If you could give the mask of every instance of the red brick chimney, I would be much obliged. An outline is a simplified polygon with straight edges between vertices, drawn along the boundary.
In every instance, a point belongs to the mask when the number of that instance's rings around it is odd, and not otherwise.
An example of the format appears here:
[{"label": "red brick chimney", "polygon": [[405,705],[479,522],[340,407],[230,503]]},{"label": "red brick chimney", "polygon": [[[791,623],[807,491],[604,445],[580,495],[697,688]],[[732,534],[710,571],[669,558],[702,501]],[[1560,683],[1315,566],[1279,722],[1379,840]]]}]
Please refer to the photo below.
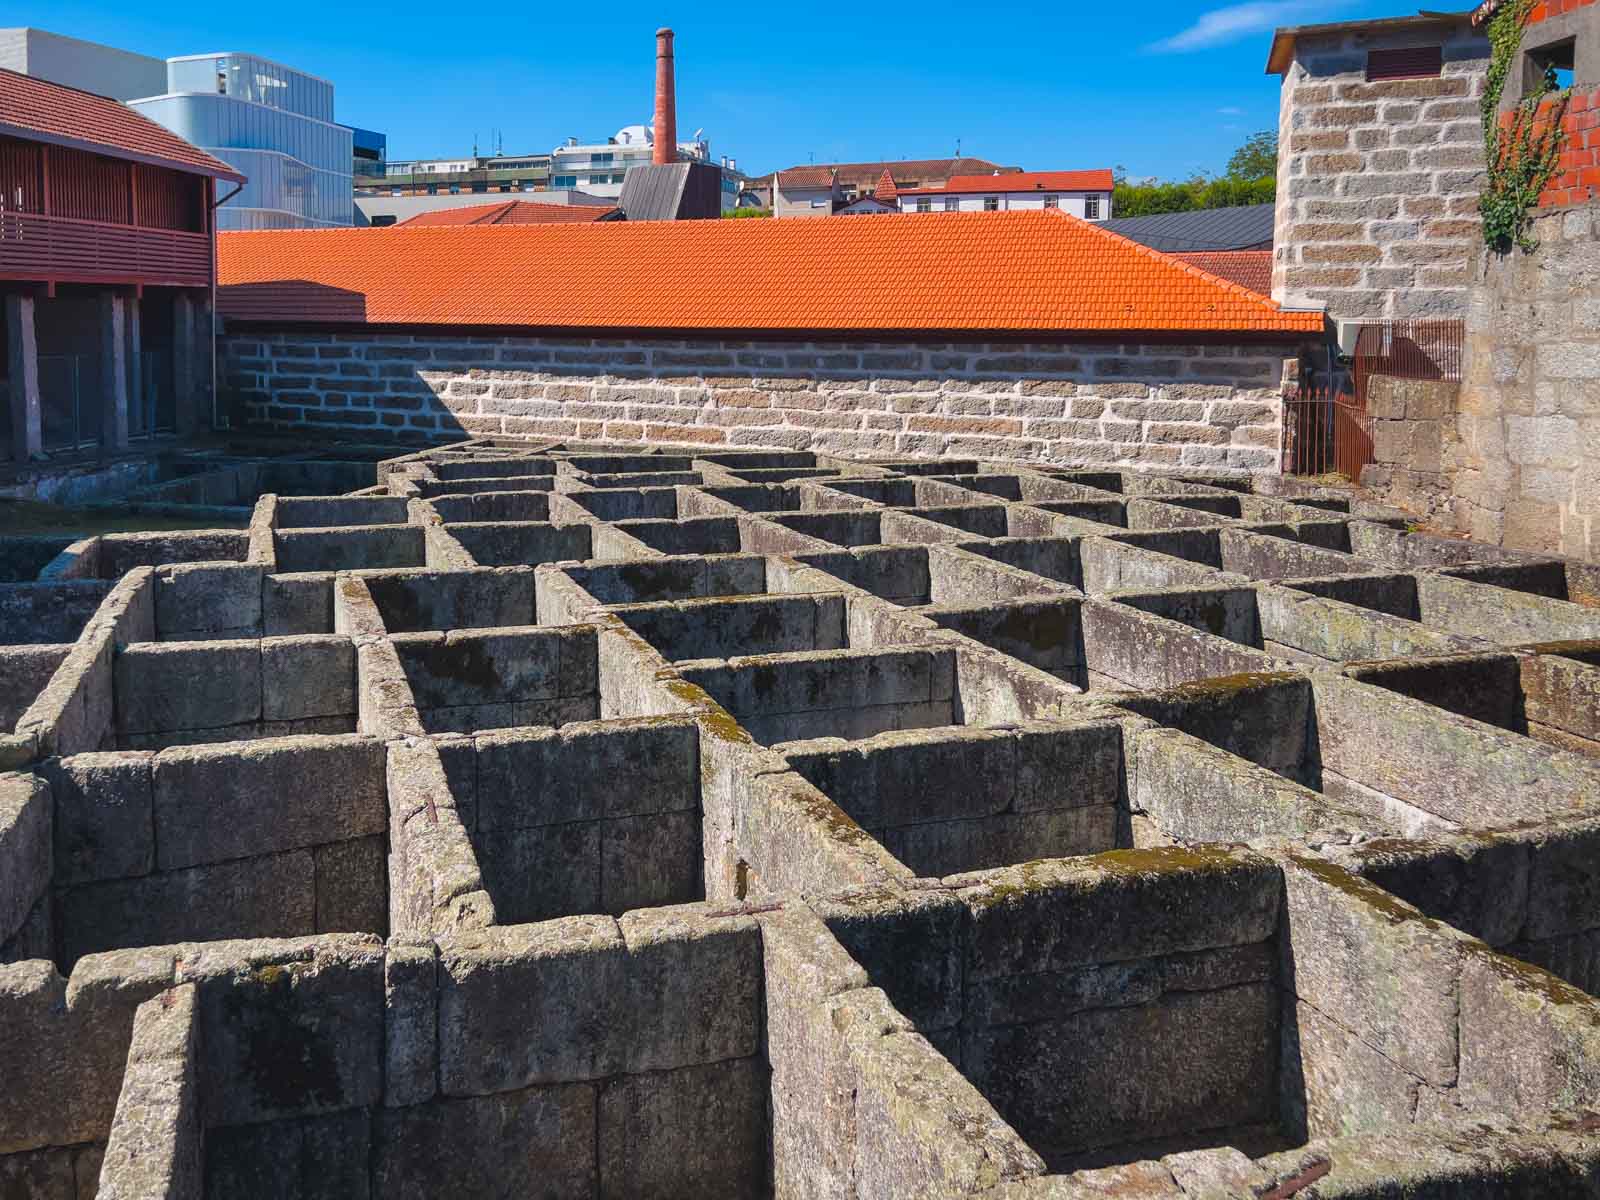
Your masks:
[{"label": "red brick chimney", "polygon": [[673,54],[673,30],[664,27],[657,30],[655,107],[653,130],[653,164],[668,164],[677,161],[674,67]]}]

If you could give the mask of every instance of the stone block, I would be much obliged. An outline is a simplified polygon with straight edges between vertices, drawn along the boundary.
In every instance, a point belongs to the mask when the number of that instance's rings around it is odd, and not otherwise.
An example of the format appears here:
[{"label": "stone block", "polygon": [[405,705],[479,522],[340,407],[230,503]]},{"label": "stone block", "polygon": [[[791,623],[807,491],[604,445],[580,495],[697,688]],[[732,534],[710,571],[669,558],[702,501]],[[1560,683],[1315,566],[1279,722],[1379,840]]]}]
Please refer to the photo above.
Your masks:
[{"label": "stone block", "polygon": [[315,866],[315,927],[317,932],[355,932],[383,934],[387,933],[387,870],[385,841],[380,835],[322,844],[312,850]]},{"label": "stone block", "polygon": [[154,760],[154,806],[158,864],[163,870],[384,833],[388,823],[385,787],[385,753],[381,742],[357,735],[285,737],[244,744],[186,747],[162,751]]},{"label": "stone block", "polygon": [[324,1116],[224,1127],[206,1132],[206,1195],[255,1200],[366,1200],[370,1195],[371,1134],[369,1117],[365,1111],[357,1110]]},{"label": "stone block", "polygon": [[289,940],[214,942],[189,948],[178,971],[178,981],[198,984],[201,1016],[199,1077],[206,1128],[315,1115],[381,1103],[385,1041],[383,944],[377,938],[355,935],[321,935]]},{"label": "stone block", "polygon": [[355,692],[355,648],[350,639],[331,635],[309,636],[264,638],[260,644],[261,656],[262,719],[268,721],[293,720],[308,717],[355,715],[357,708]]},{"label": "stone block", "polygon": [[746,1057],[756,1052],[759,1039],[762,979],[760,934],[756,921],[746,916],[713,917],[706,905],[684,905],[630,912],[618,922],[626,948],[626,1006],[632,1015],[623,1066],[629,1074]]},{"label": "stone block", "polygon": [[426,1103],[382,1111],[374,1126],[373,1194],[395,1200],[426,1200],[439,1194],[441,1180],[449,1180],[449,1190],[461,1196],[593,1196],[596,1191],[596,1094],[592,1084],[536,1087],[479,1097],[433,1100]]},{"label": "stone block", "polygon": [[196,995],[192,985],[169,990],[141,1004],[136,1012],[127,1066],[102,1165],[97,1196],[109,1200],[139,1200],[151,1196],[199,1196],[202,1185],[202,1138],[195,1068]]},{"label": "stone block", "polygon": [[522,828],[479,830],[472,838],[485,888],[493,898],[497,915],[503,923],[514,924],[601,911],[602,864],[600,822],[582,821]]},{"label": "stone block", "polygon": [[396,1108],[417,1105],[433,1098],[437,1089],[438,1060],[437,947],[433,939],[411,935],[391,938],[386,947],[384,984],[385,992],[385,1106]]},{"label": "stone block", "polygon": [[439,983],[440,1083],[445,1096],[482,1095],[541,1084],[601,1079],[619,1072],[628,1052],[630,1022],[638,1015],[626,1002],[626,950],[616,922],[608,917],[570,917],[542,923],[466,931],[440,938]]},{"label": "stone block", "polygon": [[187,730],[223,730],[261,718],[261,659],[259,642],[252,640],[230,641],[143,643],[125,648],[116,658],[116,724],[119,735]]},{"label": "stone block", "polygon": [[60,885],[146,874],[154,869],[154,840],[152,782],[152,754],[146,752],[88,753],[46,762],[41,769],[50,784],[54,802],[54,881]]},{"label": "stone block", "polygon": [[598,1130],[599,1194],[603,1199],[641,1196],[698,1197],[715,1192],[752,1197],[764,1193],[767,1177],[767,1071],[758,1059],[748,1058],[623,1077],[605,1083],[599,1097]]},{"label": "stone block", "polygon": [[28,1152],[0,1155],[0,1194],[33,1200],[79,1200],[75,1171],[75,1152],[68,1148],[54,1148]]},{"label": "stone block", "polygon": [[684,903],[700,899],[704,893],[702,882],[702,824],[698,813],[691,811],[640,815],[600,823],[599,910],[617,916],[629,910]]},{"label": "stone block", "polygon": [[50,885],[52,866],[52,790],[41,780],[33,776],[17,773],[0,776],[0,940],[8,940],[24,925],[39,899]]},{"label": "stone block", "polygon": [[1538,969],[1479,947],[1466,955],[1460,983],[1460,1054],[1459,1101],[1470,1111],[1528,1114],[1587,1107],[1600,1084],[1600,1002]]},{"label": "stone block", "polygon": [[1280,871],[1268,860],[1244,849],[1172,848],[1138,851],[1115,851],[1087,860],[1050,861],[949,878],[972,916],[966,967],[968,982],[1174,953],[1258,943],[1273,935],[1279,921]]},{"label": "stone block", "polygon": [[1298,998],[1331,1018],[1402,1069],[1437,1087],[1454,1083],[1456,1076],[1458,990],[1464,953],[1474,941],[1434,921],[1370,883],[1318,859],[1298,855],[1285,860],[1288,944],[1293,963],[1293,987]]},{"label": "stone block", "polygon": [[198,634],[216,635],[231,631],[234,637],[261,636],[263,568],[259,565],[211,563],[191,563],[159,567],[156,573],[156,625],[159,639],[171,641]]},{"label": "stone block", "polygon": [[884,990],[897,1009],[924,1031],[952,1028],[962,1017],[963,946],[969,935],[967,913],[960,898],[939,892],[876,888],[854,890],[812,902],[814,909],[852,958],[866,969],[873,985]]},{"label": "stone block", "polygon": [[85,884],[63,890],[56,896],[58,935],[62,960],[72,963],[89,954],[131,947],[238,938],[290,937],[315,932],[315,870],[312,851],[298,850],[134,877]]},{"label": "stone block", "polygon": [[1282,1119],[1287,1129],[1302,1137],[1325,1138],[1380,1131],[1410,1123],[1416,1110],[1421,1080],[1375,1049],[1338,1022],[1302,1001],[1295,1001],[1285,1007],[1286,1018],[1283,1030],[1282,1090]]},{"label": "stone block", "polygon": [[[1275,1117],[1279,1003],[1276,989],[1259,983],[1209,991],[1174,993],[1148,1004],[1089,1010],[1055,1021],[964,1031],[962,1057],[965,1074],[1030,1144],[1050,1161],[1075,1151],[1214,1128],[1269,1122]],[[1171,1063],[1182,1060],[1182,1071],[1173,1071]]]}]

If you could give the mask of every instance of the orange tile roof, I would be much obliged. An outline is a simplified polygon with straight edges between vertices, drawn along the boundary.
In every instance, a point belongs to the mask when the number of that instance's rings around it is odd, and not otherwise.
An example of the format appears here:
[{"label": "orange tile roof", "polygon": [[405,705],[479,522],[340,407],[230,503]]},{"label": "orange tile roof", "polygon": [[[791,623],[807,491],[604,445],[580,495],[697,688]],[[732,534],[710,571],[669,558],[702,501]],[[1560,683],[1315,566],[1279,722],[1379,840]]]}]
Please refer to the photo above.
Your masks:
[{"label": "orange tile roof", "polygon": [[565,205],[513,200],[504,202],[439,209],[420,213],[396,224],[400,226],[479,225],[512,225],[592,222],[616,210],[612,207]]},{"label": "orange tile roof", "polygon": [[59,145],[243,183],[244,175],[118,101],[0,68],[0,134]]},{"label": "orange tile roof", "polygon": [[1240,251],[1178,252],[1172,256],[1213,275],[1231,281],[1263,295],[1270,295],[1272,291],[1273,252],[1269,250],[1246,250]]},{"label": "orange tile roof", "polygon": [[1267,298],[1055,209],[1026,212],[889,215],[874,221],[782,220],[595,223],[523,227],[487,226],[227,232],[218,238],[219,310],[232,321],[676,331],[1131,333],[1212,332],[1311,335],[1323,329],[1321,313],[1283,310]]},{"label": "orange tile roof", "polygon": [[1114,186],[1113,172],[1109,169],[1074,171],[1018,172],[984,175],[964,175],[952,177],[942,186],[900,192],[903,196],[927,193],[1006,193],[1044,191],[1111,191]]},{"label": "orange tile roof", "polygon": [[886,202],[892,203],[897,199],[898,191],[894,180],[889,170],[885,168],[876,187],[875,194],[877,198]]}]

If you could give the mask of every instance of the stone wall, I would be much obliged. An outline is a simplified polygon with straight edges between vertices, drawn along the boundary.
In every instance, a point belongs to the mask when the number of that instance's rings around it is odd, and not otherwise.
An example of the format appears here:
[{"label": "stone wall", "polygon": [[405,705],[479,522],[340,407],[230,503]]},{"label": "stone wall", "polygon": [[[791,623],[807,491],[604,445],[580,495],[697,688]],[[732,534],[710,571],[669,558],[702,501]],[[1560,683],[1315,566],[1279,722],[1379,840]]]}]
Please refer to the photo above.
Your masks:
[{"label": "stone wall", "polygon": [[1479,540],[1520,548],[1600,559],[1600,240],[1600,204],[1539,213],[1532,225],[1537,251],[1483,256],[1468,313],[1465,370],[1453,444],[1446,451],[1444,467],[1453,480],[1452,527]]},{"label": "stone wall", "polygon": [[[1333,319],[1378,319],[1461,316],[1480,229],[1477,208],[1484,158],[1479,102],[1488,58],[1487,41],[1471,30],[1442,26],[1437,30],[1363,31],[1299,37],[1281,87],[1273,297],[1283,303],[1325,302]],[[1366,82],[1367,50],[1442,43],[1444,63],[1440,77]]]},{"label": "stone wall", "polygon": [[757,447],[857,455],[974,455],[1011,461],[1266,472],[1278,469],[1283,362],[1300,351],[1293,343],[1237,345],[1199,334],[1188,343],[913,344],[623,340],[236,332],[221,341],[225,384],[252,423],[273,429],[307,429],[417,442],[462,434],[679,442],[722,448]]}]

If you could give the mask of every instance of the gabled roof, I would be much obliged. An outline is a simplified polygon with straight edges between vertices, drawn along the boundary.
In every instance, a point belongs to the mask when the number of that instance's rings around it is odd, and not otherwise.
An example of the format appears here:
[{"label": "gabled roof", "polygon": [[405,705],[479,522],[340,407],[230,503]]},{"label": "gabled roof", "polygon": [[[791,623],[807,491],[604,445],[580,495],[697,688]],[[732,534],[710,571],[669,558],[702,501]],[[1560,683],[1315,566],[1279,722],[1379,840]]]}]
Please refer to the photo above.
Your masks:
[{"label": "gabled roof", "polygon": [[938,194],[1009,193],[1043,191],[1051,192],[1072,191],[1112,191],[1114,186],[1113,172],[1109,169],[1076,171],[1016,172],[993,174],[953,176],[944,186],[902,191],[902,195]]},{"label": "gabled roof", "polygon": [[777,173],[777,185],[781,188],[832,188],[835,177],[833,169],[826,166],[807,166],[787,169]]},{"label": "gabled roof", "polygon": [[1137,217],[1115,217],[1102,223],[1104,227],[1132,240],[1169,253],[1270,248],[1274,240],[1275,205],[1265,204],[1197,210]]},{"label": "gabled roof", "polygon": [[592,222],[601,219],[615,210],[596,206],[575,206],[513,200],[501,202],[420,212],[395,226],[506,225],[577,223]]},{"label": "gabled roof", "polygon": [[885,168],[876,186],[875,193],[876,197],[892,204],[897,200],[898,190],[892,175],[888,168]]},{"label": "gabled roof", "polygon": [[1214,251],[1173,254],[1176,258],[1220,278],[1233,282],[1265,296],[1270,296],[1272,291],[1273,252],[1269,250],[1241,250],[1237,251]]},{"label": "gabled roof", "polygon": [[1268,299],[1054,209],[1027,212],[890,215],[875,221],[810,220],[635,222],[556,225],[292,230],[228,233],[219,236],[219,309],[230,321],[329,325],[452,326],[677,333],[752,331],[843,334],[1070,333],[1219,333],[1304,336],[1321,333],[1322,313],[1283,310]]},{"label": "gabled roof", "polygon": [[118,101],[0,68],[0,135],[63,146],[113,157],[243,183],[244,175]]},{"label": "gabled roof", "polygon": [[834,171],[842,183],[864,185],[873,182],[886,170],[899,179],[915,181],[920,184],[932,180],[943,180],[962,174],[1001,172],[1014,172],[1018,168],[1002,166],[981,158],[954,157],[937,159],[857,162],[821,164]]}]

